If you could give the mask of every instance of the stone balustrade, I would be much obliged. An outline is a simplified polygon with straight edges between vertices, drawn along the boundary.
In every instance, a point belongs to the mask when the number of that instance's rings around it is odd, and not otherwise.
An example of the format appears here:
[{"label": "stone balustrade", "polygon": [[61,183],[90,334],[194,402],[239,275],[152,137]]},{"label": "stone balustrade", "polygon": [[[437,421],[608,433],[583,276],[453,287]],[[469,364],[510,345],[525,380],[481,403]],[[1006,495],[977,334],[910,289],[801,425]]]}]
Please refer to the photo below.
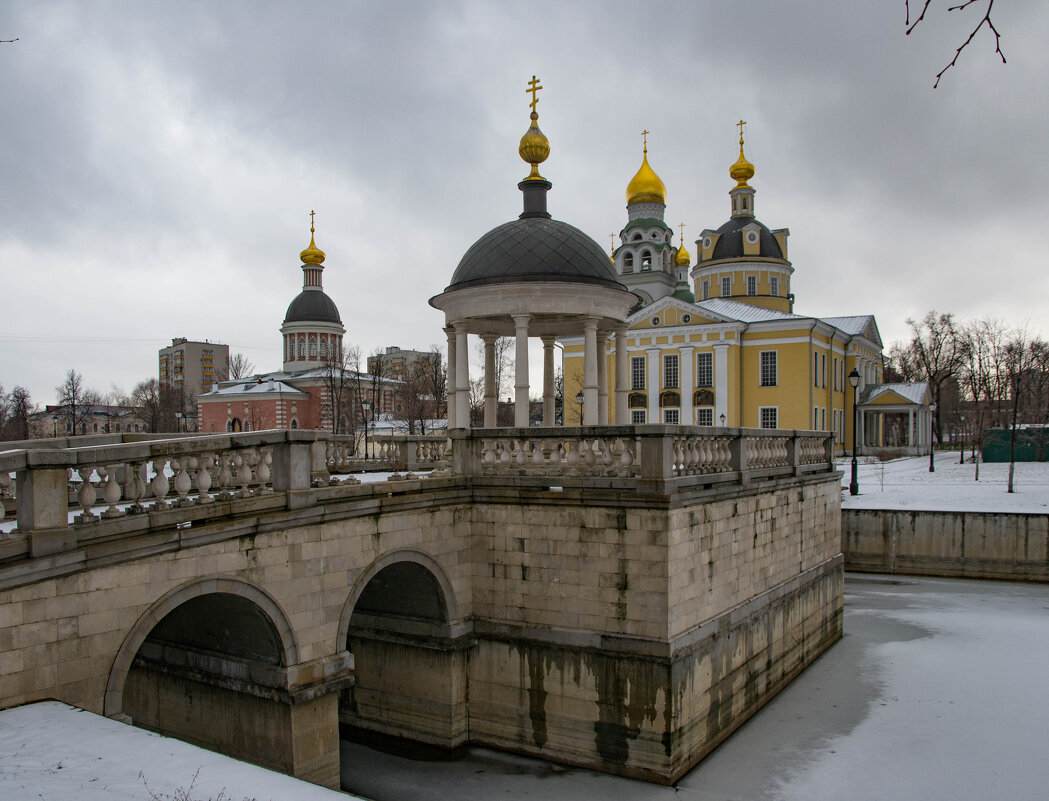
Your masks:
[{"label": "stone balustrade", "polygon": [[[180,526],[221,516],[281,508],[293,509],[330,500],[319,490],[359,482],[330,476],[361,464],[353,461],[352,437],[300,430],[188,436],[144,441],[92,443],[77,447],[18,449],[0,453],[0,522],[12,507],[18,526],[1,537],[0,556],[39,555],[73,549],[79,535],[94,527],[113,527],[130,532],[160,524]],[[542,487],[560,486],[612,488],[649,493],[672,493],[724,483],[745,484],[766,478],[834,470],[831,436],[818,432],[642,425],[454,430],[448,435],[387,437],[377,444],[378,463],[397,470],[422,471],[437,468],[435,476]],[[23,547],[10,547],[14,539],[23,541]]]}]

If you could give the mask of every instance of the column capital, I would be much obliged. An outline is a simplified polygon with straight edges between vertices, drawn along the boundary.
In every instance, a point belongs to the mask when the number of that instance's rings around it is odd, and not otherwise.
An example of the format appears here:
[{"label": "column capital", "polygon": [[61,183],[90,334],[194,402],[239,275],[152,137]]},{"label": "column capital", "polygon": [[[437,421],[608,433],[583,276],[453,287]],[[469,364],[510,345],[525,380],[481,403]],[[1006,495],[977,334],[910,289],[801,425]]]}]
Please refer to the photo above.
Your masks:
[{"label": "column capital", "polygon": [[525,326],[526,328],[533,316],[529,313],[518,313],[510,315],[514,321],[517,327]]}]

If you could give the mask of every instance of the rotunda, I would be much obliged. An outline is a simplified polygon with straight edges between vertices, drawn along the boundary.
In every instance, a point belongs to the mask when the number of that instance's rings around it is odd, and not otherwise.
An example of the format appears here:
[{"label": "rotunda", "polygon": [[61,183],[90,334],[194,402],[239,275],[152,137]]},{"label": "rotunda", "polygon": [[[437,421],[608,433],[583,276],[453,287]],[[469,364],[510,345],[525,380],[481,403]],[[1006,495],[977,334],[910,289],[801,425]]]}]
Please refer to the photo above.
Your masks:
[{"label": "rotunda", "polygon": [[[430,304],[445,313],[448,340],[449,428],[469,428],[469,383],[468,335],[480,335],[485,345],[485,393],[484,426],[494,426],[497,400],[495,394],[494,345],[497,338],[515,336],[515,427],[528,426],[528,337],[540,337],[544,346],[543,425],[554,425],[553,346],[558,335],[585,334],[584,424],[607,423],[607,403],[598,402],[604,380],[605,359],[600,345],[614,329],[618,340],[626,335],[626,315],[638,300],[617,278],[616,272],[602,248],[583,232],[564,222],[553,219],[547,210],[547,193],[553,185],[540,175],[538,167],[550,154],[549,142],[538,126],[536,91],[541,89],[533,75],[529,90],[533,94],[530,126],[520,141],[519,156],[532,167],[529,175],[517,185],[523,194],[523,210],[519,217],[486,233],[467,250],[444,292],[430,299]],[[626,364],[616,366],[616,401],[626,407]]]}]

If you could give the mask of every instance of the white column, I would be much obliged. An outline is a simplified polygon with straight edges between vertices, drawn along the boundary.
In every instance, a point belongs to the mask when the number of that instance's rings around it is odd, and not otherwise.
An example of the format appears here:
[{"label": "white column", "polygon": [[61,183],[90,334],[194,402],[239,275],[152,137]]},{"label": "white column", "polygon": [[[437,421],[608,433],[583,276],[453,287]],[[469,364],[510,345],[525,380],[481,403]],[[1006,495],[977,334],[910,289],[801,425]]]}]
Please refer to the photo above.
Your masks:
[{"label": "white column", "polygon": [[608,425],[608,393],[607,370],[607,345],[608,331],[599,330],[597,334],[598,406],[598,425]]},{"label": "white column", "polygon": [[495,346],[496,336],[488,334],[482,336],[484,347],[484,389],[483,412],[483,427],[495,427],[497,423],[497,413],[498,403],[496,383]]},{"label": "white column", "polygon": [[915,437],[915,428],[914,411],[912,409],[908,411],[908,446],[916,446]]},{"label": "white column", "polygon": [[858,424],[857,439],[858,445],[861,450],[865,448],[867,444],[866,437],[866,430],[867,426],[866,419],[866,413],[861,409],[855,416],[857,426]]},{"label": "white column", "polygon": [[584,385],[583,392],[584,396],[583,425],[596,425],[598,420],[598,412],[597,407],[599,402],[597,380],[597,318],[587,318],[584,322]]},{"label": "white column", "polygon": [[647,359],[647,398],[648,402],[647,423],[661,423],[662,419],[659,412],[660,368],[660,349],[656,348],[646,349]]},{"label": "white column", "polygon": [[714,412],[714,426],[722,426],[722,416],[725,416],[725,425],[729,425],[731,421],[728,415],[727,403],[728,397],[728,359],[729,347],[728,343],[715,343],[713,347],[714,361],[715,405]]},{"label": "white column", "polygon": [[679,363],[681,398],[681,424],[686,425],[694,425],[693,397],[694,387],[693,371],[694,361],[694,346],[681,346],[680,351]]},{"label": "white column", "polygon": [[626,325],[620,325],[615,328],[615,424],[624,426],[630,422],[628,408],[629,375],[628,358],[626,339]]},{"label": "white column", "polygon": [[528,324],[530,320],[530,315],[513,315],[516,337],[515,380],[515,401],[514,418],[516,427],[527,427],[529,423],[529,391],[528,358]]},{"label": "white column", "polygon": [[457,420],[455,411],[456,407],[457,386],[456,379],[456,339],[454,327],[448,326],[444,328],[447,339],[447,365],[446,388],[446,418],[449,429],[454,428]]},{"label": "white column", "polygon": [[547,335],[540,338],[543,344],[543,361],[544,367],[543,390],[543,411],[542,426],[555,426],[554,366],[554,345],[556,337]]},{"label": "white column", "polygon": [[469,385],[468,332],[464,323],[455,323],[456,341],[455,353],[456,357],[456,400],[455,407],[457,428],[470,428]]}]

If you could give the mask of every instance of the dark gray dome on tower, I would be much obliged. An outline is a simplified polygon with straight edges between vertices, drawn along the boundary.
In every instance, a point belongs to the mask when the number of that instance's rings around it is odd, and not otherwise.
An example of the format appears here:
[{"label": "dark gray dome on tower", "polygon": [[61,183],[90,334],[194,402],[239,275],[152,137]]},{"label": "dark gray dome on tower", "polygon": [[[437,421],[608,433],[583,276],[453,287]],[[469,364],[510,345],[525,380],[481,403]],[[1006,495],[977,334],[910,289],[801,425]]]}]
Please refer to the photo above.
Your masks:
[{"label": "dark gray dome on tower", "polygon": [[484,235],[470,247],[455,270],[448,290],[502,283],[558,281],[607,285],[613,287],[621,286],[609,257],[597,243],[577,228],[546,216],[523,216],[519,219],[501,225]]},{"label": "dark gray dome on tower", "polygon": [[[731,219],[717,230],[719,237],[711,254],[710,261],[740,258],[751,258],[756,257],[763,258],[784,259],[782,251],[774,235],[765,225],[753,217],[739,216]],[[759,225],[759,254],[751,254],[747,256],[744,251],[743,242],[744,228],[754,224]]]},{"label": "dark gray dome on tower", "polygon": [[292,301],[287,310],[284,323],[305,322],[329,322],[341,324],[341,319],[335,303],[322,290],[311,289],[303,291]]}]

